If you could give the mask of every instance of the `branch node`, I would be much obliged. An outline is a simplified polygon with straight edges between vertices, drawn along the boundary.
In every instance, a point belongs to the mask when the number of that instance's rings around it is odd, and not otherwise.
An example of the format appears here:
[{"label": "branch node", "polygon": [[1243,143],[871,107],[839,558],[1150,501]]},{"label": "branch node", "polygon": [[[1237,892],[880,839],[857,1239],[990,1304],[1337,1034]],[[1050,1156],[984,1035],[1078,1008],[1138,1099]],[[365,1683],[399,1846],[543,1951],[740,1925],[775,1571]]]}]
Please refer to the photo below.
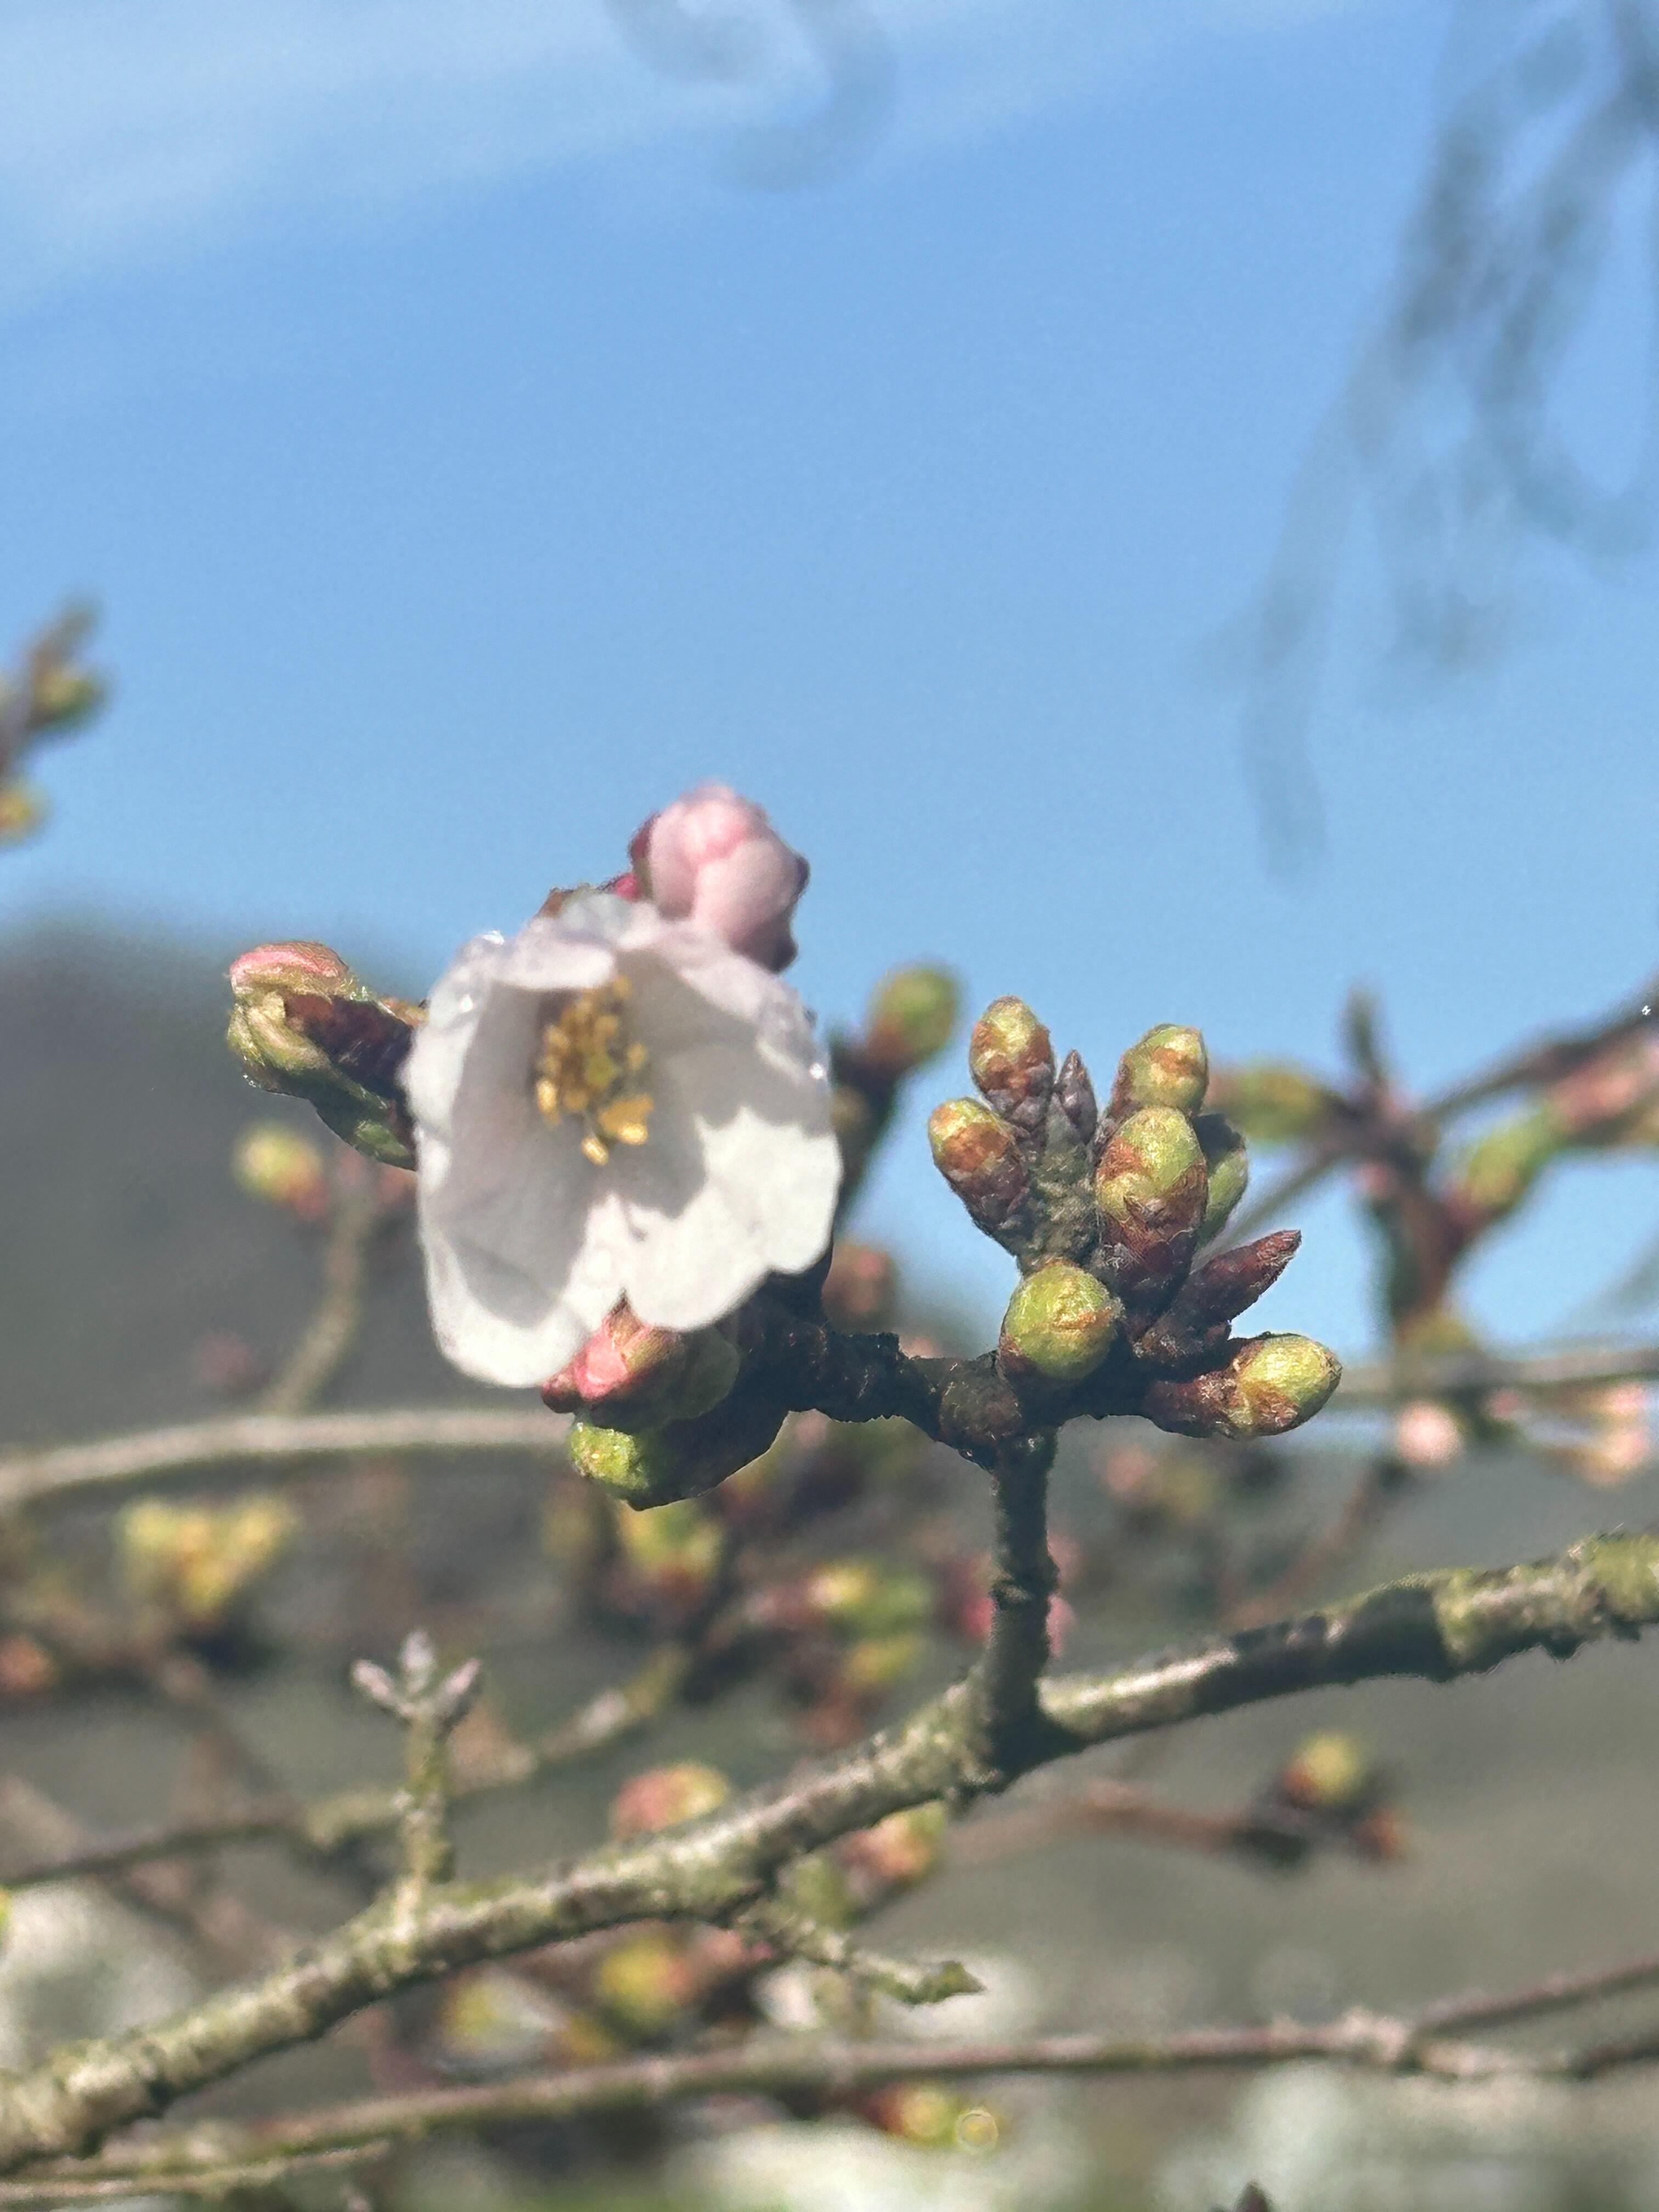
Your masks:
[{"label": "branch node", "polygon": [[368,1700],[399,1721],[406,1730],[405,1784],[395,1802],[403,1842],[406,1892],[416,1897],[428,1884],[449,1878],[455,1857],[448,1832],[449,1784],[447,1741],[474,1703],[481,1684],[482,1663],[473,1657],[441,1677],[435,1646],[426,1631],[416,1629],[408,1635],[401,1651],[396,1676],[371,1661],[358,1660],[350,1670],[353,1685]]},{"label": "branch node", "polygon": [[919,1962],[896,1959],[863,1948],[848,1936],[772,1897],[757,1901],[735,1917],[733,1924],[740,1933],[763,1942],[775,1953],[832,1968],[861,1986],[889,1996],[907,2005],[930,2005],[956,1996],[980,1993],[984,1985],[961,1962],[951,1960]]}]

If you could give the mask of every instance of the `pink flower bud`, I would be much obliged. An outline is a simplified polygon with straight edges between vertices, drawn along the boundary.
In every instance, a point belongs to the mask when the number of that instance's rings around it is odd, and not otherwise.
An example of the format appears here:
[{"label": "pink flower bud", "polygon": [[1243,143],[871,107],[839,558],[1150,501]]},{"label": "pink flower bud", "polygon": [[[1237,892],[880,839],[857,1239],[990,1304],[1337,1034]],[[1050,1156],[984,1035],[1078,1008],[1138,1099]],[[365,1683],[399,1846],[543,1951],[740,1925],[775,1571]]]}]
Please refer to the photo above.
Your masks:
[{"label": "pink flower bud", "polygon": [[543,1401],[554,1411],[579,1413],[622,1429],[651,1426],[705,1412],[726,1395],[736,1377],[739,1358],[729,1340],[716,1328],[685,1333],[641,1322],[624,1300],[620,1302],[568,1364],[542,1386]]},{"label": "pink flower bud", "polygon": [[624,1302],[617,1307],[567,1366],[544,1385],[544,1398],[555,1410],[578,1411],[648,1390],[654,1382],[667,1379],[663,1370],[672,1367],[676,1378],[684,1358],[685,1339],[675,1331],[640,1323]]},{"label": "pink flower bud", "polygon": [[362,988],[345,962],[327,945],[310,941],[267,943],[241,954],[232,963],[228,973],[234,998],[239,1001],[258,994],[275,991],[357,995]]},{"label": "pink flower bud", "polygon": [[690,919],[773,972],[781,971],[795,956],[790,921],[809,873],[807,863],[777,836],[763,811],[722,784],[701,785],[646,822],[629,846],[629,856],[641,886],[660,913],[672,920]]}]

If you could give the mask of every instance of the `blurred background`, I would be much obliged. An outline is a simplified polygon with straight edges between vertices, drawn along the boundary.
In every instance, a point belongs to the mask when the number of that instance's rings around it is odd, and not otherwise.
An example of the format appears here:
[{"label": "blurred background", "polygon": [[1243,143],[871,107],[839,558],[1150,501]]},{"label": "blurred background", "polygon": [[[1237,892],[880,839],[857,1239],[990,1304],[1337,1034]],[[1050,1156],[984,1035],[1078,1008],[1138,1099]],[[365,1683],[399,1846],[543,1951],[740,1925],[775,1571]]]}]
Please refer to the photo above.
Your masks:
[{"label": "blurred background", "polygon": [[[289,1222],[249,1214],[226,1164],[252,1107],[219,1042],[224,964],[259,939],[325,938],[379,986],[418,996],[464,937],[520,923],[552,884],[611,875],[646,813],[708,775],[755,796],[813,866],[794,979],[828,1021],[848,1019],[895,961],[948,961],[969,1007],[1017,990],[1101,1071],[1152,1022],[1196,1023],[1219,1059],[1290,1056],[1334,1069],[1346,994],[1369,986],[1405,1081],[1430,1091],[1529,1036],[1595,1017],[1659,967],[1659,667],[1652,523],[1659,16],[1620,0],[5,0],[0,9],[0,618],[19,639],[67,594],[95,599],[112,701],[92,734],[30,763],[53,818],[0,867],[0,1110],[7,1441],[95,1433],[217,1403],[204,1338],[279,1341],[303,1323],[313,1276]],[[1364,1725],[1400,1745],[1425,1843],[1404,1869],[1322,1863],[1304,1882],[1072,1843],[1009,1905],[1006,1869],[918,1904],[894,1940],[960,1944],[969,1926],[1079,2014],[1152,2021],[1377,2002],[1638,1948],[1651,1917],[1647,1677],[1620,1652],[1450,1693],[1368,1692]],[[1282,2208],[1659,2203],[1639,2098],[1410,2117],[1439,2179],[1389,2166],[1402,2111],[1314,2080],[1201,2097],[1066,2092],[1042,2160],[853,2176],[798,2201],[783,2165],[679,2179],[732,2204],[1146,2203],[1200,2212],[1261,2167]],[[1499,1340],[1576,1334],[1656,1231],[1652,1153],[1564,1176],[1477,1261],[1467,1305]],[[962,1079],[954,1060],[915,1088],[862,1202],[861,1224],[901,1255],[915,1311],[982,1341],[1006,1271],[938,1183],[920,1125]],[[1381,1565],[1524,1555],[1591,1525],[1596,1502],[1498,1456],[1393,1523]],[[1262,1316],[1363,1353],[1380,1334],[1363,1231],[1340,1188],[1291,1212],[1308,1243]],[[105,1746],[86,1819],[131,1820],[122,1704],[70,1743],[48,1711],[8,1718],[10,1761],[67,1790]],[[404,1292],[373,1315],[351,1391],[368,1403],[450,1392]],[[1319,1717],[1264,1714],[1182,1751],[1208,1788],[1237,1795]],[[303,1760],[340,1721],[336,1654],[307,1686],[236,1692]],[[617,1773],[497,1841],[502,1864],[586,1834]],[[525,1536],[522,1486],[483,1484],[471,1595]],[[1103,1650],[1146,1640],[1169,1592],[1107,1618]],[[531,2201],[441,2168],[431,2203]],[[1094,1915],[1099,1963],[1079,1973],[1073,1914]],[[1572,1776],[1571,1814],[1539,1809],[1544,1774]],[[521,1697],[562,1710],[569,1691],[538,1673]],[[1644,1475],[1617,1503],[1632,1523],[1655,1510]]]},{"label": "blurred background", "polygon": [[[1630,989],[1653,963],[1656,629],[1644,543],[1652,400],[1650,140],[1637,131],[1577,179],[1578,230],[1526,196],[1620,80],[1616,9],[1520,0],[9,0],[0,19],[0,406],[8,466],[0,605],[19,632],[64,591],[95,594],[119,699],[103,739],[52,763],[57,830],[13,858],[0,890],[9,926],[93,914],[227,955],[259,936],[315,935],[416,991],[468,933],[519,922],[552,880],[606,873],[644,811],[707,775],[754,793],[814,864],[800,983],[834,1017],[894,958],[948,955],[974,999],[1024,990],[1065,1040],[1103,1054],[1155,1019],[1196,1021],[1223,1054],[1318,1050],[1351,984],[1375,986],[1404,1064],[1423,1083]],[[1506,1326],[1551,1324],[1605,1266],[1624,1193],[1577,1234],[1583,1204],[1551,1222],[1551,1289],[1495,1260],[1485,1295]],[[926,1261],[995,1295],[996,1258],[940,1210],[915,1139],[896,1145],[874,1200]],[[1367,1324],[1340,1222],[1325,1223],[1298,1272],[1303,1316],[1352,1346]],[[1539,449],[1501,476],[1517,420]],[[1589,481],[1559,483],[1558,437]]]}]

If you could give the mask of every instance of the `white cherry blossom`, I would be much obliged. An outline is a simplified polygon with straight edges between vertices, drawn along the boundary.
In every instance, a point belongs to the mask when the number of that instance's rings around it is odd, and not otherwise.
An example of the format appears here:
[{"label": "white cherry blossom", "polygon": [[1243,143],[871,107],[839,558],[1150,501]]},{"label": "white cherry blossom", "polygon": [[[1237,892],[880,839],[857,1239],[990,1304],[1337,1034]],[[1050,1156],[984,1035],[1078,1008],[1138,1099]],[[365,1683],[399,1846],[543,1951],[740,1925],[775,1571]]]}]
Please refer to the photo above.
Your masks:
[{"label": "white cherry blossom", "polygon": [[623,1296],[641,1322],[678,1329],[699,1328],[732,1311],[769,1271],[799,1272],[819,1256],[829,1240],[840,1175],[827,1073],[804,1007],[789,986],[702,927],[607,892],[580,893],[508,939],[489,933],[467,944],[436,986],[404,1078],[416,1128],[422,1235],[434,1328],[445,1354],[470,1375],[508,1386],[535,1384],[565,1365]]}]

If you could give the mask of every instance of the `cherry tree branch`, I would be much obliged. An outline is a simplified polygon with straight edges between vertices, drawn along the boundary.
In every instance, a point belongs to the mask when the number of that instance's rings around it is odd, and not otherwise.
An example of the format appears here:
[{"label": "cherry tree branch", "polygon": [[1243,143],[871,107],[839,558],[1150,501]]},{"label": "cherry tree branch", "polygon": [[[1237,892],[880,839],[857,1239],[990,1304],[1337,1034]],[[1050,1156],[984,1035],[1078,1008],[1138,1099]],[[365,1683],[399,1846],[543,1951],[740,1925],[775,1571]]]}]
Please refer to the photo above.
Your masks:
[{"label": "cherry tree branch", "polygon": [[93,2202],[136,2183],[204,2192],[325,2160],[381,2158],[392,2146],[447,2130],[664,2109],[700,2096],[748,2093],[830,2105],[895,2080],[1079,2075],[1102,2076],[1258,2069],[1293,2061],[1322,2060],[1371,2072],[1467,2081],[1496,2078],[1583,2080],[1659,2058],[1659,2030],[1539,2054],[1469,2042],[1465,2031],[1525,2021],[1659,1983],[1659,1957],[1650,1956],[1594,1972],[1554,1976],[1502,1996],[1460,1994],[1395,2016],[1356,2008],[1333,2023],[1205,2027],[1147,2038],[1071,2033],[1025,2039],[923,2042],[889,2038],[846,2042],[811,2035],[767,2035],[732,2048],[629,2059],[471,2087],[434,2088],[358,2100],[264,2121],[173,2133],[114,2147],[68,2171],[57,2166],[0,2186],[0,2206]]},{"label": "cherry tree branch", "polygon": [[[903,1808],[942,1798],[963,1802],[986,1789],[981,1704],[970,1677],[850,1752],[674,1831],[623,1842],[530,1875],[482,1883],[430,1882],[416,1895],[401,1887],[270,1974],[218,1992],[186,2011],[143,2029],[70,2046],[0,2086],[0,2172],[52,2157],[85,2156],[117,2130],[272,2053],[300,2044],[395,1992],[476,1963],[644,1917],[726,1922],[772,1890],[777,1872],[799,1856]],[[1606,1635],[1630,1638],[1659,1620],[1659,1535],[1590,1538],[1556,1559],[1495,1571],[1453,1570],[1410,1577],[1292,1620],[1158,1655],[1112,1674],[1058,1677],[1042,1684],[1036,1725],[1004,1747],[992,1788],[1069,1751],[1314,1687],[1393,1675],[1446,1682],[1535,1648],[1562,1656]]]},{"label": "cherry tree branch", "polygon": [[[1655,977],[1626,1004],[1592,1023],[1514,1050],[1471,1077],[1443,1088],[1411,1109],[1413,1120],[1437,1127],[1511,1091],[1559,1082],[1599,1054],[1638,1035],[1653,1018],[1653,1006],[1659,1002],[1659,977]],[[1231,1242],[1244,1238],[1280,1218],[1285,1209],[1318,1185],[1331,1171],[1367,1156],[1374,1147],[1375,1131],[1364,1113],[1351,1110],[1331,1134],[1315,1142],[1300,1158],[1291,1162],[1238,1216],[1230,1231]]]},{"label": "cherry tree branch", "polygon": [[[396,1831],[401,1815],[398,1790],[368,1786],[343,1790],[306,1802],[281,1795],[259,1797],[220,1814],[75,1843],[0,1867],[0,1886],[15,1891],[49,1882],[116,1875],[156,1861],[197,1856],[233,1845],[274,1842],[284,1844],[301,1859],[331,1859],[358,1844]],[[533,1742],[501,1746],[480,1765],[465,1765],[449,1785],[450,1802],[459,1805],[528,1785],[586,1757],[598,1755],[648,1726],[678,1696],[690,1662],[684,1648],[672,1644],[655,1653],[628,1680],[597,1693],[565,1721]]]},{"label": "cherry tree branch", "polygon": [[1477,1398],[1502,1389],[1538,1394],[1589,1388],[1629,1381],[1659,1381],[1659,1342],[1634,1345],[1590,1345],[1522,1356],[1467,1352],[1430,1358],[1416,1356],[1347,1365],[1331,1404],[1331,1410],[1353,1412],[1380,1410],[1417,1399]]},{"label": "cherry tree branch", "polygon": [[260,1411],[269,1414],[299,1414],[322,1395],[351,1354],[362,1327],[370,1245],[387,1218],[379,1179],[362,1161],[347,1155],[357,1178],[339,1194],[324,1252],[320,1289],[313,1310],[282,1369],[260,1397]]}]

